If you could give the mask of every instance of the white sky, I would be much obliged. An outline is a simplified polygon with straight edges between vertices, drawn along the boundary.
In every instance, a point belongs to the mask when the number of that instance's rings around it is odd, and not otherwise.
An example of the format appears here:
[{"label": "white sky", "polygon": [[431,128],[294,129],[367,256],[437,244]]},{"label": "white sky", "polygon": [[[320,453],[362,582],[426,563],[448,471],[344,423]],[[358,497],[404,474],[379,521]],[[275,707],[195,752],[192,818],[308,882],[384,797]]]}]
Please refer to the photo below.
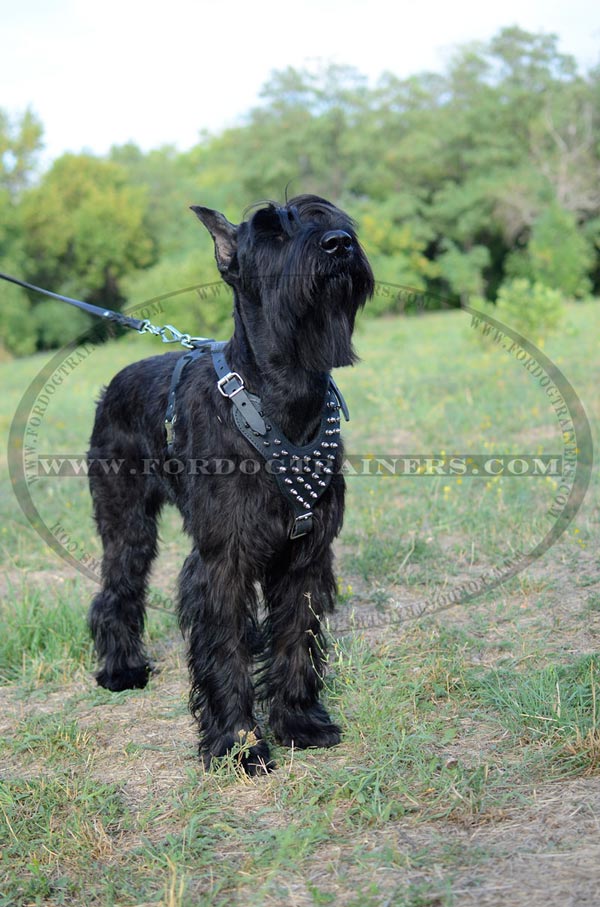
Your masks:
[{"label": "white sky", "polygon": [[145,150],[169,143],[184,149],[194,144],[202,130],[216,131],[233,123],[256,102],[259,90],[273,69],[289,65],[300,67],[320,59],[353,65],[373,80],[386,69],[402,77],[423,70],[441,70],[454,46],[472,40],[487,40],[502,27],[515,24],[530,31],[559,34],[561,51],[574,55],[584,71],[600,62],[600,4],[595,0],[409,0],[295,0],[294,4],[280,0],[210,0],[171,0],[167,2],[131,0],[0,0],[0,106],[12,114],[30,105],[44,123],[47,161],[66,150],[105,153],[111,145],[133,140]]}]

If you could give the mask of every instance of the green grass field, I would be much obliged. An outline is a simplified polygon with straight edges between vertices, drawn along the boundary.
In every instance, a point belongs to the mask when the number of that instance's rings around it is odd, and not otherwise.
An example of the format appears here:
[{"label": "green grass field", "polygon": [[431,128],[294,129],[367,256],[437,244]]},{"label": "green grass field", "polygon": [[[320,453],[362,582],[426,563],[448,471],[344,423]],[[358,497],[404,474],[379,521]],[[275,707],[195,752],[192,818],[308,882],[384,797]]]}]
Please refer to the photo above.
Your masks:
[{"label": "green grass field", "polygon": [[[347,520],[338,544],[339,612],[332,624],[326,702],[345,732],[342,744],[333,750],[296,752],[274,747],[279,771],[253,781],[239,774],[236,754],[206,775],[197,764],[195,730],[188,715],[185,655],[173,615],[176,576],[189,547],[175,510],[165,514],[161,527],[162,549],[152,580],[147,644],[160,669],[146,690],[112,694],[95,686],[85,616],[95,583],[64,561],[30,525],[12,492],[3,444],[0,537],[2,559],[0,629],[0,906],[183,907],[190,905],[398,905],[402,907],[595,903],[600,846],[600,594],[598,492],[595,478],[573,522],[544,556],[503,584],[453,608],[435,609],[440,596],[464,588],[508,559],[533,550],[553,525],[549,514],[560,480],[554,475],[349,475]],[[456,454],[522,457],[561,453],[566,439],[546,394],[512,354],[479,340],[467,314],[454,312],[360,323],[356,340],[362,363],[337,375],[353,416],[345,431],[347,451],[369,463],[379,458]],[[98,390],[122,365],[160,350],[159,342],[132,335],[100,348],[70,372],[45,409],[37,435],[38,453],[85,453]],[[600,306],[592,302],[569,307],[562,330],[547,340],[543,350],[572,383],[593,427],[598,425],[600,373],[597,351]],[[41,521],[67,541],[74,558],[92,565],[99,554],[85,480],[47,476],[31,484],[30,495]],[[21,399],[49,356],[0,363],[0,423],[6,436]]]}]

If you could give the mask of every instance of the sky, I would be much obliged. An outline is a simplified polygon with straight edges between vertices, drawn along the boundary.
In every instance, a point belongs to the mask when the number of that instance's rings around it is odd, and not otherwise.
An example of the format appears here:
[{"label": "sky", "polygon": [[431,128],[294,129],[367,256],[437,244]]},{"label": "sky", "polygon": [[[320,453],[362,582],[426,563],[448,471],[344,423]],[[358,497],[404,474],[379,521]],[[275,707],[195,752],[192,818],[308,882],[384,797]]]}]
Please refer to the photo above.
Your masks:
[{"label": "sky", "polygon": [[294,4],[275,0],[171,0],[159,3],[154,0],[0,0],[0,107],[13,116],[30,106],[43,122],[46,163],[66,151],[104,153],[113,145],[133,141],[146,151],[170,143],[183,150],[195,145],[204,131],[217,132],[239,121],[259,100],[260,89],[274,69],[308,67],[327,61],[352,65],[374,82],[384,70],[403,77],[425,70],[442,71],[456,46],[474,40],[487,41],[503,27],[516,24],[529,31],[558,34],[560,51],[574,55],[584,72],[600,62],[600,4],[595,0],[504,0],[500,4],[479,0],[409,0],[295,0]]}]

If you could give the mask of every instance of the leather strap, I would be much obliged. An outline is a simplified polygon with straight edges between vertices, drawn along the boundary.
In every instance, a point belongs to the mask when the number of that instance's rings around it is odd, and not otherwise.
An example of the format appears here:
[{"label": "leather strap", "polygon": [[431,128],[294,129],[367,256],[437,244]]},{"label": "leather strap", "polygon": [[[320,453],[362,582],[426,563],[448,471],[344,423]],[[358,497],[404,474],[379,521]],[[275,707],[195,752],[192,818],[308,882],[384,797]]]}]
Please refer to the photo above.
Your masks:
[{"label": "leather strap", "polygon": [[79,300],[49,291],[4,273],[0,271],[0,279],[10,282],[23,288],[72,305],[92,315],[104,318],[126,327],[133,328],[134,330],[141,331],[145,323],[143,320],[138,319]]},{"label": "leather strap", "polygon": [[204,346],[189,351],[178,359],[172,374],[164,423],[166,433],[167,449],[168,456],[172,456],[175,440],[174,425],[177,419],[176,408],[176,394],[184,370],[189,363],[201,356],[206,354],[207,350]]},{"label": "leather strap", "polygon": [[[272,420],[267,423],[264,435],[254,431],[245,416],[245,412],[235,409],[233,416],[238,429],[266,462],[268,472],[275,476],[279,489],[294,513],[294,522],[291,528],[290,539],[299,538],[312,530],[315,505],[329,487],[334,473],[340,441],[339,401],[332,387],[327,392],[318,435],[308,444],[299,446],[292,443]],[[249,399],[253,407],[259,411],[261,404],[260,397],[250,394]]]},{"label": "leather strap", "polygon": [[294,518],[290,533],[290,539],[301,538],[313,529],[314,507],[331,484],[340,445],[340,408],[347,420],[350,416],[344,399],[331,376],[324,404],[318,435],[308,444],[300,446],[293,444],[273,421],[264,419],[260,397],[246,391],[242,377],[230,369],[224,354],[225,343],[212,343],[200,346],[183,355],[177,362],[172,374],[165,419],[168,455],[172,455],[175,441],[176,395],[183,372],[189,363],[210,351],[217,378],[218,391],[232,403],[234,420],[238,429],[266,462],[267,471],[275,477],[279,490],[291,508]]},{"label": "leather strap", "polygon": [[[236,409],[250,427],[253,432],[264,435],[267,431],[265,422],[259,407],[255,406],[251,398],[246,391],[242,377],[236,372],[232,372],[229,367],[221,348],[217,349],[214,345],[211,350],[214,367],[219,377],[217,384],[218,389],[223,396],[231,400]],[[258,400],[260,406],[260,398],[253,398]]]}]

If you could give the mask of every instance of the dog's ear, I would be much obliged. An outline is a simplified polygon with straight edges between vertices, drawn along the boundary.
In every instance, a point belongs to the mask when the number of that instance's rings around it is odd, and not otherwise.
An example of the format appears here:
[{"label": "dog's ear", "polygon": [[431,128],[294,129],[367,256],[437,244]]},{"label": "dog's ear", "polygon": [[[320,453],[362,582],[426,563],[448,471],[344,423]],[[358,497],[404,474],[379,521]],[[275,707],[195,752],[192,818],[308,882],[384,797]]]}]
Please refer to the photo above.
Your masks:
[{"label": "dog's ear", "polygon": [[237,234],[238,228],[227,220],[224,215],[217,211],[203,207],[191,206],[191,209],[197,216],[212,236],[215,248],[215,256],[220,272],[226,272],[229,268],[237,250]]}]

